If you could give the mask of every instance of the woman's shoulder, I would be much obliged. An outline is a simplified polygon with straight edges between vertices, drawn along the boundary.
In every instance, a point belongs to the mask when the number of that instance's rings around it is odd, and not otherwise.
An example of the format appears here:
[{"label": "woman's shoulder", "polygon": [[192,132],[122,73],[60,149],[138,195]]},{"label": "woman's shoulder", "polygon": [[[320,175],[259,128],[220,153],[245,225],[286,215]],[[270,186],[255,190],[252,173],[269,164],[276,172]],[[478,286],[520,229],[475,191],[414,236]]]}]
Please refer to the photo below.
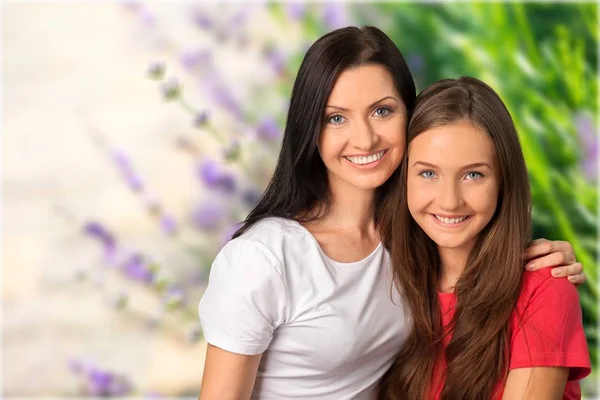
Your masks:
[{"label": "woman's shoulder", "polygon": [[255,251],[268,254],[273,260],[282,260],[287,258],[285,253],[293,252],[301,244],[305,242],[306,236],[306,231],[300,224],[295,221],[279,217],[269,217],[260,220],[253,225],[241,235],[225,244],[224,248],[228,248],[230,251],[239,248],[253,248]]},{"label": "woman's shoulder", "polygon": [[239,237],[240,239],[260,242],[268,247],[279,246],[282,242],[291,243],[300,238],[306,235],[304,228],[296,221],[280,217],[267,217],[258,221]]}]

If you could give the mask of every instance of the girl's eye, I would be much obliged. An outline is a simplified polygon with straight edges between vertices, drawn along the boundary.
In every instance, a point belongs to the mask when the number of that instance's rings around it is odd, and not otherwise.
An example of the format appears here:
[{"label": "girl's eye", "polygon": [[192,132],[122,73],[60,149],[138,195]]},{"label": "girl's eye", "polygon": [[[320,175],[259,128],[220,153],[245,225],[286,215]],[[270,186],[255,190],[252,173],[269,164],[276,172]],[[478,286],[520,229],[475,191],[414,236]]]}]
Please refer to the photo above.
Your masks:
[{"label": "girl's eye", "polygon": [[392,110],[386,107],[382,107],[377,109],[376,108],[375,115],[378,117],[384,117],[388,115],[392,112]]},{"label": "girl's eye", "polygon": [[419,174],[426,179],[431,179],[435,178],[436,175],[435,174],[433,171],[424,171]]},{"label": "girl's eye", "polygon": [[342,116],[338,114],[334,115],[333,115],[328,118],[328,122],[334,125],[338,125],[344,122],[345,120],[346,119]]},{"label": "girl's eye", "polygon": [[466,176],[467,179],[470,180],[475,180],[479,179],[483,177],[483,174],[482,174],[478,172],[469,172]]}]

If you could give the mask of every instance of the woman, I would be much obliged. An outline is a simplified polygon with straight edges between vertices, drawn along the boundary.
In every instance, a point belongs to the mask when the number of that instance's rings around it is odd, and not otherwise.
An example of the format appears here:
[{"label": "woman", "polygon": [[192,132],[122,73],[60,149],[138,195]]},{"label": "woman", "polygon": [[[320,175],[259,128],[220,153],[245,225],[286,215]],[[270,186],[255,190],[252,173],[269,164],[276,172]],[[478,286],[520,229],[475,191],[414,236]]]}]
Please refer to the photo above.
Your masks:
[{"label": "woman", "polygon": [[[379,29],[347,27],[326,34],[311,46],[303,61],[294,84],[281,151],[274,175],[262,199],[230,242],[220,251],[212,266],[208,286],[199,306],[199,313],[208,346],[200,399],[245,399],[251,397],[265,399],[367,399],[377,396],[378,383],[404,341],[410,327],[402,318],[405,302],[395,292],[390,300],[389,255],[381,243],[378,226],[382,201],[390,190],[390,176],[394,175],[403,157],[407,122],[415,99],[414,81],[404,59],[392,41]],[[563,276],[580,274],[582,270],[567,243],[543,241],[529,249],[528,258],[535,259],[536,267],[563,264]],[[585,280],[582,275],[576,275],[574,282]]]},{"label": "woman", "polygon": [[407,154],[401,167],[396,188],[388,198],[382,220],[384,239],[390,250],[395,284],[403,295],[412,316],[413,326],[392,369],[383,382],[385,399],[579,399],[581,395],[577,381],[590,373],[590,362],[577,292],[574,286],[563,280],[552,279],[548,270],[524,271],[522,253],[531,239],[530,190],[527,171],[516,130],[508,111],[499,97],[489,86],[473,78],[443,80],[429,87],[418,96],[408,128]]}]

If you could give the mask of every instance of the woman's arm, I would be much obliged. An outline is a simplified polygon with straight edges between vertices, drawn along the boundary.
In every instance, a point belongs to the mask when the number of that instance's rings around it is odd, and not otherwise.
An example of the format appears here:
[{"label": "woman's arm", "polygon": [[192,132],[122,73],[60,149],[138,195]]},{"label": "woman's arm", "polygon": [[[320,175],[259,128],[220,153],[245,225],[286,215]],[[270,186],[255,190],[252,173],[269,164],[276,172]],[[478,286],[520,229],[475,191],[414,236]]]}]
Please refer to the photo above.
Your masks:
[{"label": "woman's arm", "polygon": [[521,399],[524,400],[562,400],[570,368],[554,367],[535,367],[533,368],[519,368],[511,370],[508,375],[502,399],[507,400]]},{"label": "woman's arm", "polygon": [[250,399],[260,361],[263,354],[253,355],[245,355],[229,352],[218,347],[208,344],[203,376],[199,400],[245,400]]},{"label": "woman's arm", "polygon": [[555,278],[567,277],[569,281],[577,285],[583,284],[587,279],[583,271],[583,267],[581,263],[577,262],[573,249],[570,243],[565,241],[550,241],[546,239],[538,239],[531,242],[530,246],[526,250],[524,256],[527,262],[526,269],[532,271],[547,267],[553,267],[552,274]]},{"label": "woman's arm", "polygon": [[222,248],[212,264],[207,287],[200,301],[198,309],[204,337],[208,344],[203,377],[199,400],[228,400],[249,399],[252,392],[258,368],[262,355],[269,347],[276,330],[284,323],[287,314],[288,298],[280,267],[268,249],[260,243],[249,239],[239,238],[230,241]]}]

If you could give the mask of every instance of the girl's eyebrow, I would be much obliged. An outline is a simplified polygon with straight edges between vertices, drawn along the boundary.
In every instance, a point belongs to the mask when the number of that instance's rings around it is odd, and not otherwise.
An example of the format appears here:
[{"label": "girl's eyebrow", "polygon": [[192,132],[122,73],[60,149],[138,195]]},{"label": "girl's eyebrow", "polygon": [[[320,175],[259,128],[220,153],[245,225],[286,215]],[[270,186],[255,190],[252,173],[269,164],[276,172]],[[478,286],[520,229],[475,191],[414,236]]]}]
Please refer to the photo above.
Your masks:
[{"label": "girl's eyebrow", "polygon": [[492,170],[492,167],[488,164],[484,162],[479,162],[477,163],[468,164],[462,168],[463,170],[468,169],[484,167],[486,167],[491,170]]},{"label": "girl's eyebrow", "polygon": [[413,167],[419,164],[426,167],[433,168],[437,168],[439,167],[434,164],[429,163],[427,162],[421,161],[417,161],[412,165]]},{"label": "girl's eyebrow", "polygon": [[[369,104],[368,108],[372,108],[373,107],[379,103],[387,99],[392,99],[396,101],[399,101],[393,96],[387,96],[383,98],[374,102],[370,105]],[[324,108],[333,108],[342,111],[350,111],[346,108],[333,105],[328,105]]]},{"label": "girl's eyebrow", "polygon": [[[484,162],[476,162],[478,163],[474,163],[466,165],[461,168],[461,170],[463,170],[482,167],[486,167],[492,171],[492,167],[488,164]],[[438,166],[434,164],[422,161],[417,161],[412,165],[413,167],[419,164],[426,167],[433,168],[438,168]]]}]

